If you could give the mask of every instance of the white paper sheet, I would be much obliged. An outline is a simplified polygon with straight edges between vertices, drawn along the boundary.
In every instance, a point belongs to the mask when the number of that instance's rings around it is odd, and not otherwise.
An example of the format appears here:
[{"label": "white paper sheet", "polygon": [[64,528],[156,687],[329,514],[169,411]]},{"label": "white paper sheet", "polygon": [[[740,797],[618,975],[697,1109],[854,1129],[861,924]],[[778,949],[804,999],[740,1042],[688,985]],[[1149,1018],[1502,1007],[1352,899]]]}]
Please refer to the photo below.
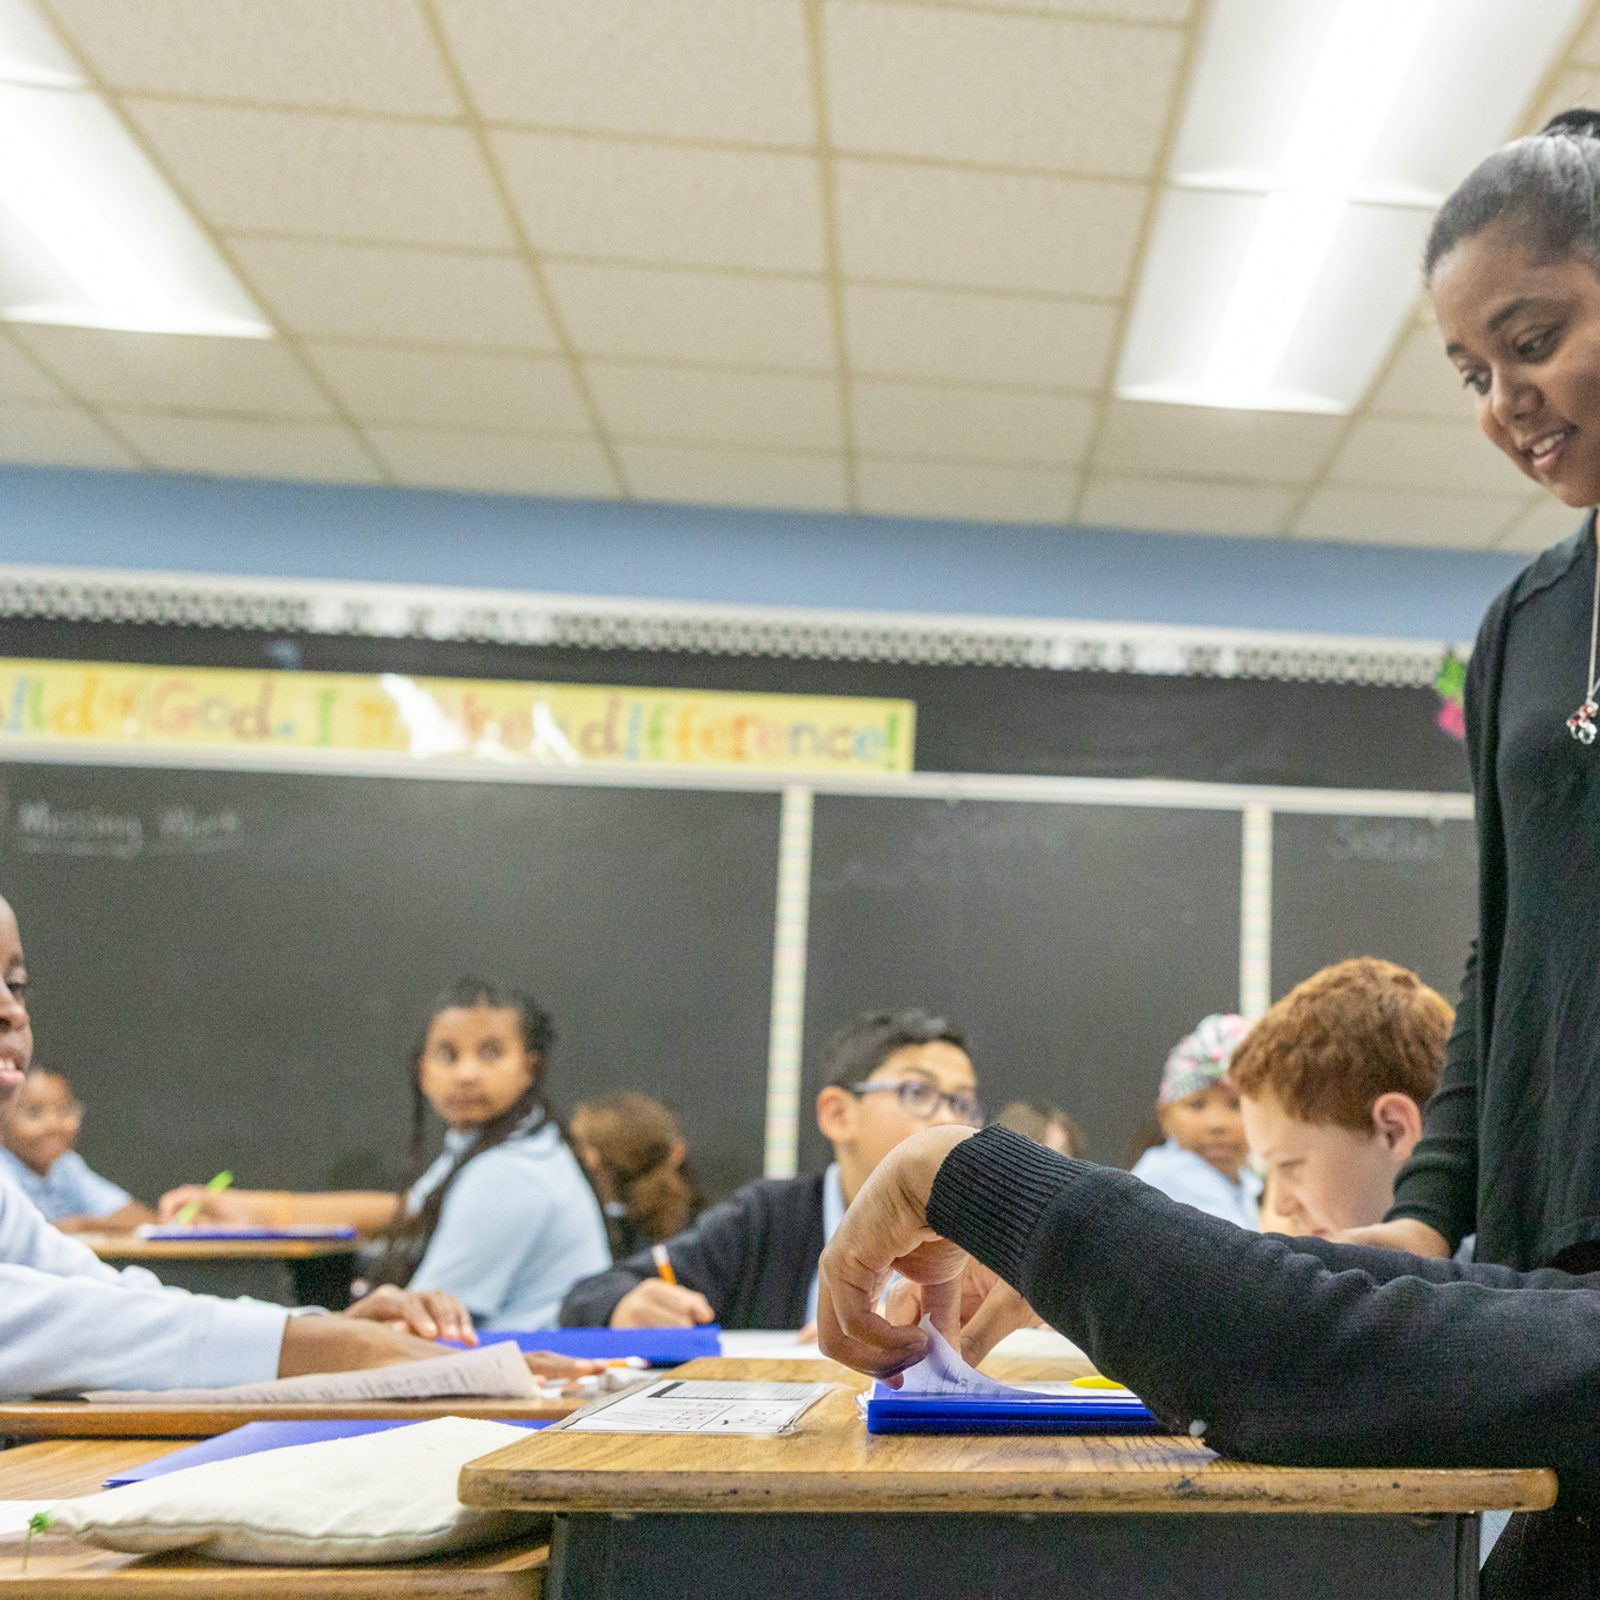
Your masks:
[{"label": "white paper sheet", "polygon": [[128,1405],[322,1403],[467,1397],[522,1398],[537,1396],[541,1389],[514,1342],[503,1341],[466,1352],[364,1370],[305,1376],[247,1385],[204,1389],[94,1391],[84,1397],[91,1402]]},{"label": "white paper sheet", "polygon": [[558,1425],[568,1431],[624,1433],[773,1436],[789,1431],[804,1412],[834,1386],[827,1384],[724,1382],[666,1379],[641,1387]]},{"label": "white paper sheet", "polygon": [[16,1500],[12,1501],[0,1501],[0,1537],[12,1537],[26,1533],[29,1522],[34,1515],[47,1510],[55,1501],[45,1501]]}]

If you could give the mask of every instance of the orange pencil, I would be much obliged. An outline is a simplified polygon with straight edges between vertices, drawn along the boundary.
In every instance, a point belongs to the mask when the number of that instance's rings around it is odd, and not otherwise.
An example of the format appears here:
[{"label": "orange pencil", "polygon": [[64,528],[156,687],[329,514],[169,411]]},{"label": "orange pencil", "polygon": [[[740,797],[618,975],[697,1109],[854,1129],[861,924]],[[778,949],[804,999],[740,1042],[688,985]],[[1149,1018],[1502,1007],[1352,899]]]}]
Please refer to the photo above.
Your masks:
[{"label": "orange pencil", "polygon": [[652,1246],[652,1255],[660,1278],[670,1285],[677,1285],[677,1278],[671,1263],[669,1254],[663,1244],[658,1243]]}]

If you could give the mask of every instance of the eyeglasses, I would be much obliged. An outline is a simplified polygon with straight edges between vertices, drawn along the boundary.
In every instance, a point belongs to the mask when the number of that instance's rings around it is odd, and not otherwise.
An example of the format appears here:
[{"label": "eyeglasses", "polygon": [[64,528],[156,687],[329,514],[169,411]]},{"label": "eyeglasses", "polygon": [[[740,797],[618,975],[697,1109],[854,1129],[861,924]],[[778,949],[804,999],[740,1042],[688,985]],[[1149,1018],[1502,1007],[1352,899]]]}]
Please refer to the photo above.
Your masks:
[{"label": "eyeglasses", "polygon": [[848,1085],[850,1092],[859,1095],[888,1092],[894,1093],[903,1111],[921,1120],[931,1119],[942,1105],[948,1105],[954,1118],[965,1125],[982,1126],[984,1119],[984,1106],[972,1091],[943,1092],[928,1080],[914,1077],[893,1081],[869,1081]]}]

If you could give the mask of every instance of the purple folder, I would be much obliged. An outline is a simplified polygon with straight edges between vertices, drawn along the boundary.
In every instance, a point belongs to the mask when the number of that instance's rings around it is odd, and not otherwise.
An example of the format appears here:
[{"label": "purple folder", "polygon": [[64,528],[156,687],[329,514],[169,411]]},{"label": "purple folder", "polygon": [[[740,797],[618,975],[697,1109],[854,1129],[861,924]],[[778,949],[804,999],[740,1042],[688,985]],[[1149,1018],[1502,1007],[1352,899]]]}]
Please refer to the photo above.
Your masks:
[{"label": "purple folder", "polygon": [[[322,1421],[266,1421],[250,1423],[146,1463],[125,1470],[104,1481],[105,1489],[136,1483],[192,1467],[276,1449],[420,1425],[406,1420],[330,1420]],[[546,1427],[547,1421],[508,1420],[508,1425],[532,1429]]]}]

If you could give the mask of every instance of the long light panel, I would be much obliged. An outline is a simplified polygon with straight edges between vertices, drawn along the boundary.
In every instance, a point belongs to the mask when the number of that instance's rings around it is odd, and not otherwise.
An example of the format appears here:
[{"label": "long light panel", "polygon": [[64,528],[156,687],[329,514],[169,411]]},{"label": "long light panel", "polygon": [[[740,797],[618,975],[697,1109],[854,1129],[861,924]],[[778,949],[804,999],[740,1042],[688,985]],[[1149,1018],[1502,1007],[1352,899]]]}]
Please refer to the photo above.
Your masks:
[{"label": "long light panel", "polygon": [[24,0],[0,0],[0,317],[11,320],[151,332],[269,338],[273,330],[158,173],[102,100],[84,84],[71,59]]},{"label": "long light panel", "polygon": [[1232,408],[1343,412],[1357,404],[1415,300],[1419,255],[1432,210],[1481,156],[1507,136],[1585,6],[1581,0],[1217,0],[1202,41],[1167,190],[1159,208],[1118,376],[1118,393],[1127,398]]}]

